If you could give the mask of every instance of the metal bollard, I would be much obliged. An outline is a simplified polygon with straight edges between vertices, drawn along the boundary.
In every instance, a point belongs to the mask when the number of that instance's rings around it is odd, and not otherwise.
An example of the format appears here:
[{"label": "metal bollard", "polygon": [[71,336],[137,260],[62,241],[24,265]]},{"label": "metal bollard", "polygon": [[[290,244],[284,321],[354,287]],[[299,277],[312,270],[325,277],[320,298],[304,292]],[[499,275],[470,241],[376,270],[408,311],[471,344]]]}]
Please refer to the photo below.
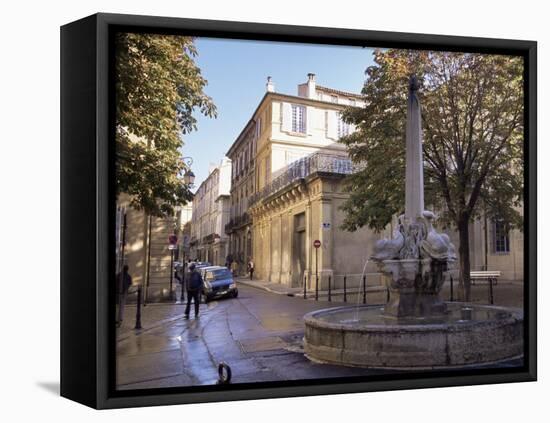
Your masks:
[{"label": "metal bollard", "polygon": [[306,299],[306,293],[307,281],[307,277],[308,276],[304,275],[304,284],[303,295],[303,299]]},{"label": "metal bollard", "polygon": [[331,276],[329,276],[328,279],[328,301],[331,302]]},{"label": "metal bollard", "polygon": [[453,278],[454,277],[450,276],[450,300],[452,303],[453,299]]},{"label": "metal bollard", "polygon": [[318,301],[318,284],[319,280],[318,275],[316,275],[315,292],[315,301]]},{"label": "metal bollard", "polygon": [[344,302],[347,302],[347,298],[346,285],[346,280],[347,276],[345,274],[344,279],[344,299],[343,297]]},{"label": "metal bollard", "polygon": [[494,303],[493,286],[493,278],[489,278],[489,300],[491,305],[495,304]]},{"label": "metal bollard", "polygon": [[386,303],[389,303],[390,301],[390,290],[388,286],[386,288]]},{"label": "metal bollard", "polygon": [[363,304],[366,304],[366,275],[363,275]]},{"label": "metal bollard", "polygon": [[137,297],[137,301],[136,318],[135,329],[142,329],[141,320],[141,308],[142,294],[141,285],[138,286]]}]

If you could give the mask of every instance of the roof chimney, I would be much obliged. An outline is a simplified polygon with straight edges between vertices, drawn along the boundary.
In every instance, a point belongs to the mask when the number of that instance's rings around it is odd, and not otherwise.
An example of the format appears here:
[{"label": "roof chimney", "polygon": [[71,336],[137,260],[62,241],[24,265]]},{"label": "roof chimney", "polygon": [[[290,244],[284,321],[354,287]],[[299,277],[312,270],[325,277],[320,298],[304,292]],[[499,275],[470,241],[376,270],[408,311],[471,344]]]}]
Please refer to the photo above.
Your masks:
[{"label": "roof chimney", "polygon": [[307,76],[308,76],[307,87],[307,98],[314,99],[316,98],[316,87],[315,74],[313,73],[308,73]]},{"label": "roof chimney", "polygon": [[274,85],[272,81],[272,77],[270,76],[267,77],[266,90],[268,92],[274,92]]}]

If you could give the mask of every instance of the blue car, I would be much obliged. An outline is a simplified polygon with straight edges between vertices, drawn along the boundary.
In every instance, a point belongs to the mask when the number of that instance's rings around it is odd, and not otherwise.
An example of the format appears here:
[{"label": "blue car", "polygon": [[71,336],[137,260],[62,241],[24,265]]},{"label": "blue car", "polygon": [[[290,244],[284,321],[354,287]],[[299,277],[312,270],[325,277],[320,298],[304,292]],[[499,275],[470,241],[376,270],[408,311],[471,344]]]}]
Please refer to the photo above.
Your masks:
[{"label": "blue car", "polygon": [[238,295],[238,290],[231,271],[227,267],[217,266],[212,266],[206,267],[200,269],[204,281],[203,298],[205,303],[215,298],[230,297],[236,298]]}]

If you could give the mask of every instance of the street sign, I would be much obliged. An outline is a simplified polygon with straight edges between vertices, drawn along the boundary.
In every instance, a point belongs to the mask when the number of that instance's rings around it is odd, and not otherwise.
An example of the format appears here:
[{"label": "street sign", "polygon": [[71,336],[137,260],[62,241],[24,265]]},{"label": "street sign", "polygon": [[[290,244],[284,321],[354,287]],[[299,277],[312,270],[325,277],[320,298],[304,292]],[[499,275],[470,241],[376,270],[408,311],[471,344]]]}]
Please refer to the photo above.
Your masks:
[{"label": "street sign", "polygon": [[321,241],[319,240],[315,240],[313,243],[313,245],[315,248],[319,248],[321,245]]},{"label": "street sign", "polygon": [[178,238],[176,235],[170,235],[168,239],[170,244],[177,244]]},{"label": "street sign", "polygon": [[173,250],[177,249],[177,245],[173,244],[169,244],[168,249],[169,250]]}]

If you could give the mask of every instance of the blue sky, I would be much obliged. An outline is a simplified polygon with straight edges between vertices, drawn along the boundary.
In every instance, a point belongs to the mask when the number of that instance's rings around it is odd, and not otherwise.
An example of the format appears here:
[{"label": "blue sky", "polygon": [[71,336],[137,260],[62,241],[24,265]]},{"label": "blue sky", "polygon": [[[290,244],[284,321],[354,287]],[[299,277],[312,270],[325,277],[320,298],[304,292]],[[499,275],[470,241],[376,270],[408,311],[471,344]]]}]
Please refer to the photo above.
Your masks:
[{"label": "blue sky", "polygon": [[297,95],[297,85],[306,81],[308,72],[315,73],[318,84],[337,89],[353,92],[360,92],[364,81],[364,71],[372,62],[372,50],[367,48],[271,42],[228,40],[209,38],[196,38],[198,54],[196,61],[208,83],[205,92],[212,98],[218,109],[218,119],[205,118],[197,112],[198,130],[184,136],[183,156],[192,156],[194,162],[192,167],[196,177],[195,186],[198,187],[207,176],[210,163],[218,163],[227,151],[250,118],[265,93],[266,76],[272,76],[276,92]]}]

